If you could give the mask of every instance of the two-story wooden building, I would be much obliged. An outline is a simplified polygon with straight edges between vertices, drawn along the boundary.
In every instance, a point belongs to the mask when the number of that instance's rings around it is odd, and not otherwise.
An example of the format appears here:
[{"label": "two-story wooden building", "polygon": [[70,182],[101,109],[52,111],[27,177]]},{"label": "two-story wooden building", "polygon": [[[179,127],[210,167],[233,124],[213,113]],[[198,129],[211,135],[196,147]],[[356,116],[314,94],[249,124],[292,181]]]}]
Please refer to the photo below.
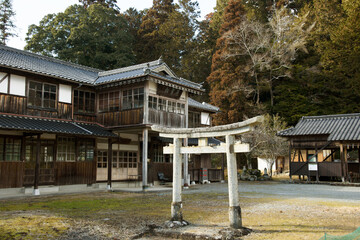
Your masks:
[{"label": "two-story wooden building", "polygon": [[[96,182],[135,179],[155,180],[153,175],[160,171],[165,172],[171,165],[171,157],[162,155],[162,148],[165,143],[159,140],[158,134],[150,130],[151,125],[158,124],[170,127],[181,127],[211,125],[210,114],[219,110],[210,105],[198,103],[188,97],[192,94],[201,94],[203,90],[201,85],[176,76],[161,59],[151,62],[109,71],[103,71],[59,60],[0,45],[0,188],[14,188],[28,186],[79,184],[92,184]],[[205,107],[199,109],[198,104]]]}]

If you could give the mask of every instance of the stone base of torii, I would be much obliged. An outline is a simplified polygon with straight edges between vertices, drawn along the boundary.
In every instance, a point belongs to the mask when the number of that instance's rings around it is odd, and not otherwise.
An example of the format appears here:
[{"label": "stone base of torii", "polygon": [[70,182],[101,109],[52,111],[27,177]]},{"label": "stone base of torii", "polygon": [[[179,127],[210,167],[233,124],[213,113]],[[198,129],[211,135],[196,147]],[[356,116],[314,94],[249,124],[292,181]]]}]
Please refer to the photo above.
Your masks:
[{"label": "stone base of torii", "polygon": [[[171,212],[172,221],[183,222],[182,207],[182,199],[181,195],[182,191],[181,181],[182,171],[182,154],[189,154],[214,153],[226,153],[228,177],[229,201],[229,213],[230,227],[233,228],[238,229],[242,228],[242,224],[241,209],[239,203],[237,171],[236,157],[236,153],[249,152],[250,145],[235,141],[235,136],[243,134],[252,131],[255,125],[259,124],[263,118],[259,116],[245,121],[226,125],[212,127],[198,128],[167,128],[155,125],[151,130],[159,132],[160,137],[173,138],[173,144],[167,147],[164,147],[164,154],[173,154],[173,186]],[[209,146],[207,140],[210,137],[225,137],[225,144],[218,146]],[[197,146],[186,147],[182,146],[182,139],[186,139],[188,138],[198,138],[199,145]]]}]

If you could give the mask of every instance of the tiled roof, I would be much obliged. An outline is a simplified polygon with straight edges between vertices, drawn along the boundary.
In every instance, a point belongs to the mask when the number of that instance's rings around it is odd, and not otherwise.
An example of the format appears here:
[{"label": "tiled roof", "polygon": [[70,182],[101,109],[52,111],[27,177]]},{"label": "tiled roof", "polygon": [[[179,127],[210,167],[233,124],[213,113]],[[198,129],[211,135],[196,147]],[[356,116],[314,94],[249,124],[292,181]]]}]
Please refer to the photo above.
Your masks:
[{"label": "tiled roof", "polygon": [[90,124],[58,120],[47,119],[30,117],[11,115],[0,115],[0,128],[5,129],[18,130],[35,132],[54,133],[58,133],[76,135],[86,136],[109,137],[117,137],[117,136],[104,128],[96,124]]},{"label": "tiled roof", "polygon": [[82,83],[88,83],[92,84],[97,79],[99,70],[87,67],[80,65],[67,62],[53,58],[43,56],[29,52],[12,48],[0,44],[0,66],[8,67],[32,72],[44,75],[65,79]]},{"label": "tiled roof", "polygon": [[327,115],[323,116],[318,116],[302,117],[302,118],[295,127],[291,128],[278,132],[279,136],[289,137],[293,136],[316,135],[328,135],[328,141],[360,141],[360,113],[355,113],[353,114]]},{"label": "tiled roof", "polygon": [[[39,74],[87,84],[98,85],[114,82],[121,82],[122,80],[135,78],[149,75],[161,79],[159,83],[161,84],[174,83],[173,87],[180,85],[186,88],[191,88],[197,91],[202,91],[202,85],[177,77],[166,64],[160,59],[155,61],[107,71],[103,71],[96,69],[84,66],[37,54],[1,45],[0,46],[0,66],[5,67],[22,70]],[[158,73],[162,69],[166,69],[171,76],[165,76]]]},{"label": "tiled roof", "polygon": [[188,98],[188,102],[189,106],[190,107],[207,111],[212,112],[218,112],[219,110],[219,108],[210,104],[206,103],[205,102],[201,103],[191,98]]}]

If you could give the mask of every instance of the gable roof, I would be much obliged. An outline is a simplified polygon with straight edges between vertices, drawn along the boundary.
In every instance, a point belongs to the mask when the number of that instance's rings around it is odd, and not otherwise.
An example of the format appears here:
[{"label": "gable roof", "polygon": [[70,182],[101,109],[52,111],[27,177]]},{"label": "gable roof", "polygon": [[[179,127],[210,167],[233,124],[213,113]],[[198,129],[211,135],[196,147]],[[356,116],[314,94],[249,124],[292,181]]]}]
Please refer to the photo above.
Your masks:
[{"label": "gable roof", "polygon": [[352,114],[327,115],[321,116],[306,116],[302,117],[295,127],[294,127],[278,132],[278,136],[291,137],[295,136],[316,135],[328,135],[328,141],[360,141],[360,113],[356,113]]},{"label": "gable roof", "polygon": [[194,108],[211,112],[219,112],[219,108],[210,104],[203,102],[201,103],[189,97],[188,98],[188,103],[189,107],[190,107]]},{"label": "gable roof", "polygon": [[[202,85],[177,77],[173,71],[160,59],[155,61],[107,71],[104,71],[88,67],[33,53],[1,45],[0,46],[0,66],[24,71],[71,81],[88,84],[93,86],[102,85],[109,83],[122,82],[122,84],[126,84],[130,83],[122,80],[126,80],[144,76],[153,76],[159,84],[168,85],[177,88],[187,89],[195,93],[203,92]],[[164,72],[169,75],[163,75],[159,72]]]}]

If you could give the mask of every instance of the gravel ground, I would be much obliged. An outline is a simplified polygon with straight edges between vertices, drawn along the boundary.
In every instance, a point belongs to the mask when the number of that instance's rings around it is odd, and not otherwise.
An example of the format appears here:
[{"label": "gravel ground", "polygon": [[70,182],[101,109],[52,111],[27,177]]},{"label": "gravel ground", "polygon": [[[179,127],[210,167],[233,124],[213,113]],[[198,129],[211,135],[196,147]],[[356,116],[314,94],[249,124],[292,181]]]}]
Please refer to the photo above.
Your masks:
[{"label": "gravel ground", "polygon": [[[148,225],[158,226],[163,229],[165,221],[169,219],[170,214],[171,192],[151,193],[142,194],[136,193],[96,193],[61,195],[24,199],[0,200],[0,240],[4,235],[6,239],[72,239],[76,240],[119,239],[149,239],[153,240],[178,239],[183,234],[195,233],[212,239],[219,239],[218,230],[228,227],[228,205],[227,184],[214,183],[203,185],[196,185],[183,192],[183,198],[184,218],[193,224],[186,228],[176,230],[176,235],[172,235],[167,231],[166,237],[160,236],[142,235],[148,229]],[[335,235],[343,235],[351,232],[360,226],[360,188],[311,184],[288,184],[277,182],[239,182],[239,201],[242,209],[243,225],[253,230],[251,234],[241,239],[319,239],[325,232]],[[2,235],[1,231],[10,231],[5,227],[10,224],[17,224],[23,225],[22,229],[17,229],[18,235],[14,234]],[[104,208],[92,210],[92,201],[100,201]],[[50,218],[54,223],[49,223],[47,227],[40,224]],[[74,206],[67,206],[67,201],[80,201]],[[37,233],[38,229],[42,229],[41,234]],[[60,232],[61,227],[67,230]],[[106,208],[107,204],[112,207]]]}]

